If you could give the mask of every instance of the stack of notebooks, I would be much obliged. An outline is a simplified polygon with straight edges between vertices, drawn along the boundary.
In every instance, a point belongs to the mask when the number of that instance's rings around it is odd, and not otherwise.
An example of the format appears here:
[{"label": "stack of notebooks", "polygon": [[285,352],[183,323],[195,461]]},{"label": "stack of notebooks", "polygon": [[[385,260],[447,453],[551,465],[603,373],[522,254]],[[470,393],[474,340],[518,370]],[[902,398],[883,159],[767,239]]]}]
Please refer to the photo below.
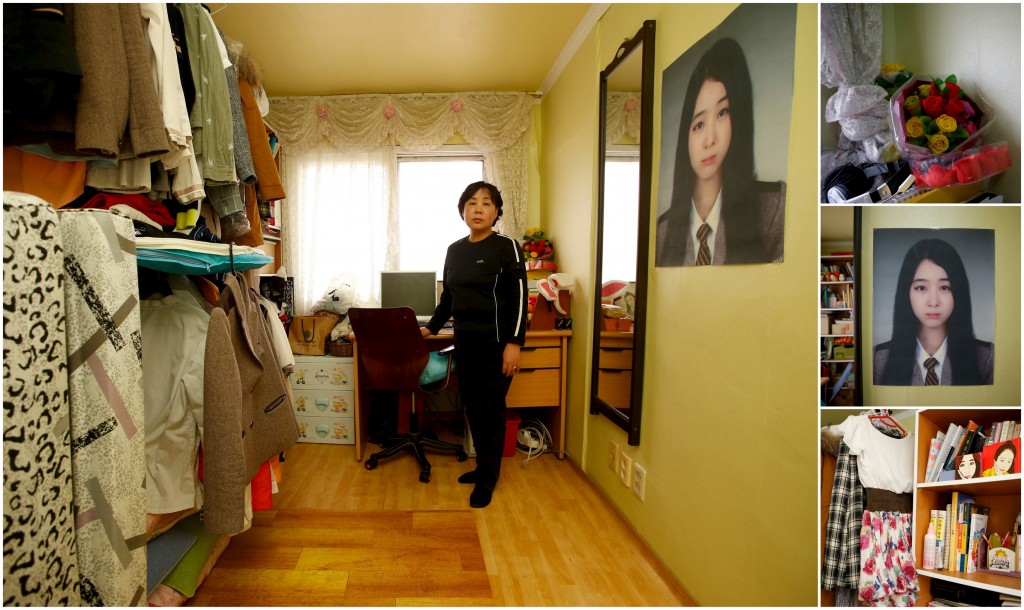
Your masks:
[{"label": "stack of notebooks", "polygon": [[[991,468],[997,445],[1008,442],[1016,442],[1019,454],[1020,422],[1010,421],[996,422],[986,429],[982,429],[976,422],[969,421],[964,427],[952,422],[945,433],[940,431],[931,441],[925,481],[931,482],[964,478],[973,478],[992,475],[983,473]],[[1012,472],[1019,472],[1019,457],[1018,460]],[[966,458],[967,462],[962,469],[958,468]]]}]

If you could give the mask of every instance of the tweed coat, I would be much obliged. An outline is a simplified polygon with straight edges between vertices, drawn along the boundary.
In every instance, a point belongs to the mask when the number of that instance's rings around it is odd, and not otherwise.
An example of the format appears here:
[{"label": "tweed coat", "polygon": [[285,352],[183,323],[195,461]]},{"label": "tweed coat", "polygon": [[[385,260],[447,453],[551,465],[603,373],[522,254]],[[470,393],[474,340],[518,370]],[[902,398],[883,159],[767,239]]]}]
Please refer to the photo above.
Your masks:
[{"label": "tweed coat", "polygon": [[229,274],[218,305],[211,313],[206,346],[204,392],[205,397],[204,434],[205,531],[217,534],[236,534],[244,530],[245,487],[253,479],[262,463],[294,444],[299,433],[284,379],[255,296],[242,276]]}]

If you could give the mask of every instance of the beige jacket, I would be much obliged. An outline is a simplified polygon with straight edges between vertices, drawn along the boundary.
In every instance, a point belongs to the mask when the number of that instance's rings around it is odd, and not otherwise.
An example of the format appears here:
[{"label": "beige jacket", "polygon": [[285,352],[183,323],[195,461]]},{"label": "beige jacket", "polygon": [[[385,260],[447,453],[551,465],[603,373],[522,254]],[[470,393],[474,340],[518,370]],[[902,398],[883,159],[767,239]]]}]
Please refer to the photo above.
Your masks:
[{"label": "beige jacket", "polygon": [[205,395],[204,439],[205,529],[208,533],[235,534],[244,530],[245,487],[255,475],[261,464],[294,444],[299,433],[281,369],[271,344],[264,319],[252,292],[241,275],[228,275],[218,306],[211,314],[206,346],[204,389]]}]

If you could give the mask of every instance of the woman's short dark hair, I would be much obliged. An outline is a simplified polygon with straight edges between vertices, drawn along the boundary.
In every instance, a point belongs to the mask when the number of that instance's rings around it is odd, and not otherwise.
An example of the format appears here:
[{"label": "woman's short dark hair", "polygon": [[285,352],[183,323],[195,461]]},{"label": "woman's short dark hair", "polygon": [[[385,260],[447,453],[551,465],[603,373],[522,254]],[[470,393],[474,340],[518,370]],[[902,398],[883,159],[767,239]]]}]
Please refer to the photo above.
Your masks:
[{"label": "woman's short dark hair", "polygon": [[682,109],[676,153],[672,207],[681,206],[688,226],[694,175],[689,156],[689,133],[698,94],[704,82],[709,79],[722,83],[726,89],[732,126],[730,146],[723,163],[722,217],[726,227],[726,252],[730,263],[764,262],[767,258],[761,234],[757,192],[755,188],[753,107],[751,79],[743,50],[733,38],[722,38],[713,44],[698,61],[688,83]]},{"label": "woman's short dark hair", "polygon": [[460,217],[464,218],[464,211],[466,202],[479,190],[483,188],[487,189],[492,200],[497,209],[497,215],[492,225],[492,227],[503,214],[503,201],[500,192],[496,186],[484,181],[479,181],[470,184],[465,189],[459,199],[458,206]]},{"label": "woman's short dark hair", "polygon": [[1017,449],[1012,441],[1007,441],[997,449],[993,455],[994,460],[998,458],[1005,450],[1009,450],[1013,455],[1013,459],[1010,468],[1006,474],[1014,474],[1013,470],[1014,462],[1016,462],[1017,453]]},{"label": "woman's short dark hair", "polygon": [[955,248],[947,242],[939,239],[923,239],[911,246],[904,258],[897,282],[893,311],[892,335],[887,362],[882,381],[886,385],[909,384],[915,362],[916,340],[920,323],[913,311],[910,299],[910,291],[917,270],[922,261],[929,260],[943,269],[949,281],[953,297],[953,310],[947,322],[947,357],[953,364],[952,369],[954,385],[971,385],[979,383],[981,377],[977,364],[969,280],[963,263]]}]

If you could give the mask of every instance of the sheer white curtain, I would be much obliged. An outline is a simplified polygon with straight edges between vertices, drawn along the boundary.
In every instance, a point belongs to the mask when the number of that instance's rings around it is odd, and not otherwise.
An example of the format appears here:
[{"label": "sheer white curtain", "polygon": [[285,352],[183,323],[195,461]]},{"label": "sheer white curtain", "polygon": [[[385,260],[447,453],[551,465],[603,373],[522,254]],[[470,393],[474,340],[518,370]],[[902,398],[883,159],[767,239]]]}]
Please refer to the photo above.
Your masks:
[{"label": "sheer white curtain", "polygon": [[396,158],[392,146],[383,146],[370,151],[339,151],[324,147],[301,151],[282,157],[282,167],[290,205],[284,205],[284,220],[286,252],[285,261],[289,274],[295,277],[294,297],[296,314],[308,314],[335,278],[346,277],[353,282],[358,300],[371,301],[379,291],[379,272],[394,265],[394,223],[397,174]]}]

